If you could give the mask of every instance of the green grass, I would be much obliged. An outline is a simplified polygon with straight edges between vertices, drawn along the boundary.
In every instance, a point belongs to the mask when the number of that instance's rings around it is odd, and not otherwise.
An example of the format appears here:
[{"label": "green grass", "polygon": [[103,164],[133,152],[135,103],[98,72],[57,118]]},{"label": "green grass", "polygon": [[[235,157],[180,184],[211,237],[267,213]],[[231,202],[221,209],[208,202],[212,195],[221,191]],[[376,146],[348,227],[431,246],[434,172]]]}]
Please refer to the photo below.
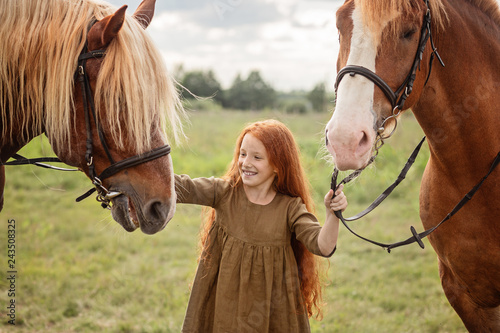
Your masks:
[{"label": "green grass", "polygon": [[[4,209],[0,214],[0,245],[7,242],[7,219],[16,219],[16,268],[18,272],[16,283],[16,327],[7,325],[5,316],[7,301],[7,253],[3,244],[0,254],[0,332],[179,332],[196,268],[197,246],[201,208],[191,206],[179,206],[176,215],[164,231],[152,236],[143,235],[140,231],[128,234],[92,198],[76,204],[73,200],[89,188],[90,182],[80,173],[62,173],[27,166],[7,168],[6,200]],[[342,228],[336,253],[327,264],[329,285],[324,289],[324,317],[322,321],[311,320],[312,332],[465,332],[465,328],[446,300],[439,282],[436,256],[428,242],[424,251],[415,245],[394,250],[391,254],[358,239]],[[230,112],[218,110],[213,112],[193,112],[187,131],[189,139],[182,147],[174,147],[172,154],[176,172],[199,176],[221,175],[232,158],[234,141],[242,128],[249,122],[270,118],[280,119],[293,131],[302,150],[304,164],[313,189],[319,218],[324,219],[322,199],[328,188],[332,168],[318,152],[322,145],[322,132],[329,114],[285,115],[273,112]],[[386,243],[408,238],[410,224],[422,231],[418,215],[418,195],[420,179],[429,153],[426,144],[407,179],[386,202],[365,219],[353,224],[353,228],[364,235]],[[396,134],[383,148],[374,166],[367,169],[359,179],[345,189],[350,204],[344,215],[350,216],[361,210],[394,180],[423,134],[414,119],[406,115]],[[28,156],[52,155],[47,140],[36,139],[21,151]]]}]

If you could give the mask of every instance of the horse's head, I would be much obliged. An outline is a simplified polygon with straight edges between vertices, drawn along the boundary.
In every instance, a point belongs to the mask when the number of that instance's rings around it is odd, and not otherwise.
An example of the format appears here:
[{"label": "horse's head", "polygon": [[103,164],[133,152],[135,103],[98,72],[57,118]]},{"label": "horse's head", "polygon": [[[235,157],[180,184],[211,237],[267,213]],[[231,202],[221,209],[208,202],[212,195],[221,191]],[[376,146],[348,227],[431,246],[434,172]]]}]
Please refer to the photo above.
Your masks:
[{"label": "horse's head", "polygon": [[[69,117],[71,130],[67,141],[60,140],[47,129],[47,134],[58,157],[66,163],[77,167],[86,173],[92,181],[111,165],[138,157],[138,163],[130,163],[102,181],[103,191],[100,195],[111,201],[112,217],[128,231],[133,231],[139,227],[144,233],[152,234],[162,230],[173,216],[176,205],[172,161],[169,155],[165,153],[146,161],[142,160],[143,155],[167,144],[163,119],[165,111],[172,128],[179,120],[176,111],[179,106],[175,89],[167,74],[160,55],[143,31],[151,21],[154,11],[155,0],[144,0],[132,17],[125,17],[126,5],[113,13],[97,19],[85,33],[86,37],[86,54],[89,58],[79,62],[75,77],[73,92],[73,115]],[[95,50],[105,50],[105,56],[92,56]],[[85,92],[84,80],[88,80],[90,89]],[[95,104],[95,117],[92,111],[92,104]],[[112,193],[108,198],[106,190]]]},{"label": "horse's head", "polygon": [[[428,8],[424,0],[413,1],[365,0],[348,0],[337,12],[337,26],[339,33],[340,50],[337,62],[338,74],[336,85],[336,109],[326,128],[327,148],[332,155],[339,170],[358,169],[365,167],[370,159],[378,136],[388,136],[393,131],[400,109],[410,108],[418,99],[425,83],[431,47],[426,48],[421,62],[414,62],[418,55],[417,50],[421,43],[426,44],[428,36],[423,23]],[[410,78],[413,68],[415,69],[415,78]],[[411,79],[412,89],[407,88]],[[412,90],[411,96],[405,96]]]}]

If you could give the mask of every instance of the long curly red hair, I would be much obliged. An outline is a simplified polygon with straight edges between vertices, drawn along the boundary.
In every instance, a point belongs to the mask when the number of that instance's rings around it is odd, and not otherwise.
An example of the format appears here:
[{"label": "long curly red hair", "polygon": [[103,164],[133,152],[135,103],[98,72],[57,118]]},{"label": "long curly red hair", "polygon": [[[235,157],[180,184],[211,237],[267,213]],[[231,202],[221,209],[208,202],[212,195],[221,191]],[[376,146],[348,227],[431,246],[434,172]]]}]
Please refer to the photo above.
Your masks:
[{"label": "long curly red hair", "polygon": [[[309,186],[304,170],[300,162],[300,151],[290,130],[282,123],[276,120],[265,120],[248,125],[241,133],[236,142],[233,159],[227,172],[222,178],[227,180],[236,187],[242,185],[238,164],[239,155],[243,139],[246,134],[251,134],[262,142],[267,151],[270,165],[278,171],[273,184],[277,192],[294,197],[301,197],[309,212],[314,213],[314,205]],[[316,318],[321,319],[322,291],[319,270],[319,263],[316,256],[309,251],[302,243],[296,240],[293,234],[291,242],[298,268],[300,281],[301,292],[305,301],[305,306],[310,318],[316,311]],[[200,237],[200,245],[202,249],[215,218],[215,209],[210,209]]]}]

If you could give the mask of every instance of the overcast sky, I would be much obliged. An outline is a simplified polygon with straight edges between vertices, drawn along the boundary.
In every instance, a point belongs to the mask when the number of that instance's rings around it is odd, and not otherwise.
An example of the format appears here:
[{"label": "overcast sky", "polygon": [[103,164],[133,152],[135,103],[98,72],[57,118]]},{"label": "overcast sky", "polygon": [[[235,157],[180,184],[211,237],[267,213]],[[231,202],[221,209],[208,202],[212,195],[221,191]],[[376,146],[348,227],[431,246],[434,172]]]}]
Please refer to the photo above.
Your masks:
[{"label": "overcast sky", "polygon": [[[318,1],[300,0],[157,0],[155,16],[148,30],[161,51],[170,70],[182,62],[185,70],[212,69],[224,88],[228,88],[239,72],[245,78],[252,69],[260,70],[262,77],[276,89],[286,91],[297,89],[310,90],[319,82],[326,81],[330,92],[333,88],[333,82],[335,78],[338,47],[337,31],[335,27],[335,13],[337,8],[341,6],[343,0]],[[106,0],[116,6],[129,5],[128,13],[132,14],[142,0]]]}]

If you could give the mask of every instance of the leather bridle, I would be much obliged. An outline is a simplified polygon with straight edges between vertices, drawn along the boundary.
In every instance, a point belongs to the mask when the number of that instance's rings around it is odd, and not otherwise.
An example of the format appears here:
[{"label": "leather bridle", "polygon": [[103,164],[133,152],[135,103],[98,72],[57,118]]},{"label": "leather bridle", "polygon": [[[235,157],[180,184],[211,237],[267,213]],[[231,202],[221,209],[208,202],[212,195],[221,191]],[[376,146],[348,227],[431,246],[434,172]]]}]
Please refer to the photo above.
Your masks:
[{"label": "leather bridle", "polygon": [[[433,41],[431,31],[431,15],[428,0],[424,0],[427,8],[422,25],[420,38],[415,57],[409,72],[402,84],[394,91],[381,77],[372,71],[362,66],[356,65],[348,65],[344,67],[338,72],[335,84],[335,95],[337,95],[339,85],[344,76],[348,74],[352,77],[358,74],[368,79],[381,89],[391,104],[392,108],[392,115],[383,119],[379,127],[377,123],[377,138],[374,145],[374,154],[363,168],[356,170],[341,181],[341,183],[345,184],[359,176],[364,169],[373,162],[378,154],[379,149],[383,146],[385,140],[392,136],[397,127],[397,118],[403,109],[407,99],[412,92],[417,70],[420,69],[420,63],[423,57],[424,51],[428,41],[430,40],[432,49],[431,56],[429,62],[429,69],[425,83],[426,85],[432,71],[432,65],[435,55],[444,68],[444,63],[438,53]],[[392,130],[388,135],[384,135],[385,125],[389,119],[394,119],[394,126]],[[339,171],[335,166],[334,172],[335,178]]]},{"label": "leather bridle", "polygon": [[[76,74],[79,83],[81,87],[81,91],[84,109],[86,129],[86,149],[85,158],[88,169],[88,174],[94,187],[76,199],[77,202],[89,197],[92,193],[97,192],[96,200],[100,202],[103,208],[110,208],[111,199],[123,194],[121,192],[111,191],[103,185],[103,181],[123,170],[129,168],[142,164],[169,154],[172,148],[168,145],[161,146],[144,153],[140,154],[115,162],[111,154],[102,128],[96,117],[95,106],[89,78],[86,69],[86,61],[89,59],[95,59],[104,57],[107,51],[103,50],[88,51],[86,44],[78,59],[78,64]],[[97,131],[100,142],[108,158],[110,165],[99,174],[96,173],[93,152],[93,139],[91,118],[92,116]],[[13,155],[14,161],[6,162],[5,165],[20,165],[33,164],[41,167],[64,171],[78,171],[75,169],[64,169],[41,163],[42,162],[63,162],[59,159],[55,157],[28,159],[17,154]]]},{"label": "leather bridle", "polygon": [[[433,62],[435,55],[444,68],[444,63],[439,55],[432,39],[431,26],[431,12],[428,4],[428,0],[425,3],[427,7],[426,13],[424,16],[418,48],[411,68],[406,78],[400,86],[395,91],[378,75],[369,69],[362,66],[354,65],[348,65],[344,67],[338,72],[335,84],[335,93],[337,93],[338,87],[344,76],[348,74],[353,77],[357,74],[363,76],[373,82],[376,86],[380,88],[391,104],[392,108],[392,114],[384,119],[381,125],[377,127],[379,136],[381,141],[390,137],[394,132],[397,126],[397,118],[402,110],[407,99],[412,92],[417,70],[420,69],[420,63],[423,57],[424,51],[428,41],[430,39],[432,49],[432,53],[429,62],[429,70],[425,85],[430,77]],[[389,135],[382,136],[385,129],[385,125],[389,119],[395,119],[395,126]],[[376,144],[376,149],[380,148],[383,142]]]},{"label": "leather bridle", "polygon": [[[170,153],[171,149],[169,145],[165,145],[154,149],[148,152],[127,158],[116,163],[110,153],[102,128],[97,120],[94,101],[89,79],[86,69],[86,62],[88,59],[105,57],[105,50],[87,51],[87,47],[85,47],[78,59],[78,65],[77,74],[82,93],[85,117],[86,129],[87,134],[85,159],[87,163],[89,176],[92,182],[95,187],[87,192],[83,195],[77,198],[77,202],[83,200],[97,190],[97,201],[101,202],[104,207],[108,207],[111,199],[122,194],[119,192],[110,191],[104,187],[102,182],[106,179],[125,169],[159,158]],[[110,165],[98,175],[96,174],[93,155],[93,139],[90,115],[93,117],[101,144],[108,158]]]},{"label": "leather bridle", "polygon": [[[419,44],[413,64],[405,80],[395,91],[379,76],[372,71],[364,67],[355,65],[350,65],[346,66],[339,71],[335,84],[335,90],[336,94],[339,85],[343,77],[347,74],[351,76],[360,75],[364,76],[380,88],[390,102],[393,110],[391,115],[383,120],[377,131],[378,139],[375,144],[375,154],[369,161],[367,165],[373,162],[378,153],[378,149],[383,145],[383,141],[391,136],[394,132],[397,126],[397,118],[403,109],[405,103],[412,91],[414,82],[416,78],[417,69],[420,69],[420,64],[427,43],[430,39],[432,50],[431,56],[429,62],[429,71],[424,86],[427,84],[431,73],[434,57],[437,57],[441,65],[444,67],[444,63],[438,53],[433,41],[431,33],[431,15],[428,3],[428,0],[426,0],[427,11],[424,17]],[[425,139],[425,136],[414,150],[395,182],[384,191],[370,206],[360,213],[349,218],[344,218],[341,211],[336,211],[335,214],[348,230],[357,237],[385,249],[390,253],[391,249],[417,242],[421,248],[424,248],[423,238],[429,235],[464,207],[464,205],[472,199],[473,195],[477,192],[484,182],[500,163],[500,152],[495,157],[487,173],[479,181],[437,225],[420,233],[411,225],[410,229],[412,236],[404,241],[388,244],[375,241],[362,236],[353,231],[349,226],[347,222],[358,220],[372,211],[391,194],[394,189],[405,179],[407,173],[413,164]],[[330,187],[335,192],[341,184],[345,184],[358,176],[366,167],[356,170],[337,184],[337,178],[339,170],[336,167],[333,173]],[[395,119],[395,126],[389,135],[383,136],[386,122],[390,119]]]}]

